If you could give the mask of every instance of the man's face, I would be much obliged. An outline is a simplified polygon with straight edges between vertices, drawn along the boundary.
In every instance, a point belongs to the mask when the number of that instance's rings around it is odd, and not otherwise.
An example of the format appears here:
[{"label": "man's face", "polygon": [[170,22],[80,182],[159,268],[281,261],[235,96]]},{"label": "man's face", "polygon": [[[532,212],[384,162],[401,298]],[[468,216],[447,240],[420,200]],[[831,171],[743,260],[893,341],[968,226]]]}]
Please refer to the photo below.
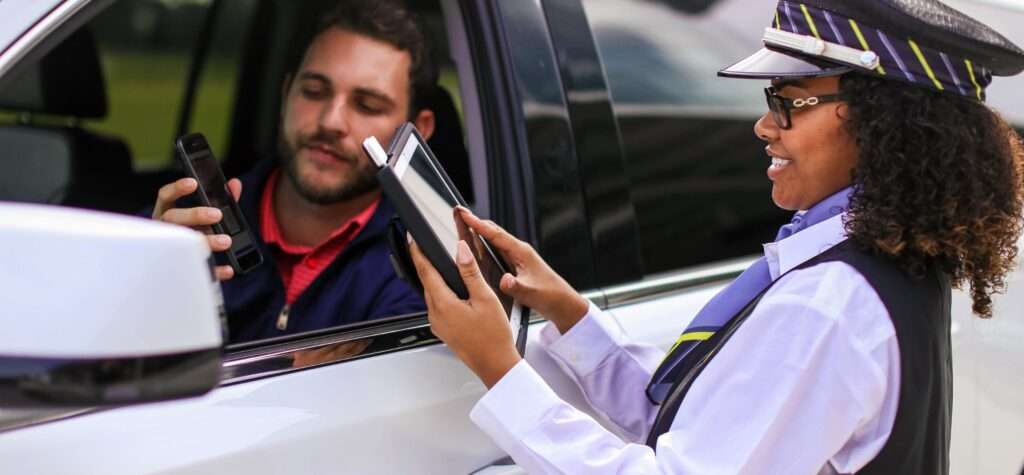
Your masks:
[{"label": "man's face", "polygon": [[388,143],[397,127],[407,120],[409,107],[409,81],[410,55],[384,42],[337,28],[331,28],[318,35],[310,46],[296,74],[285,87],[281,128],[280,151],[285,174],[303,198],[315,204],[330,204],[348,200],[377,189],[373,166],[361,149],[362,140],[374,135],[383,143]]}]

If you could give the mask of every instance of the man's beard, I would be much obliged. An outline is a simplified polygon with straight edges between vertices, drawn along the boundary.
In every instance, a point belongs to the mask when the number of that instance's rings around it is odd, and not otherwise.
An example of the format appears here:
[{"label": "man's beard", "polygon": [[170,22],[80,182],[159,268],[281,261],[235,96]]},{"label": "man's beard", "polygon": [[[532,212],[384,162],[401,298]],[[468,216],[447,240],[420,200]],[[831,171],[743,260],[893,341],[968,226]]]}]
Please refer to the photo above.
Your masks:
[{"label": "man's beard", "polygon": [[320,205],[328,205],[351,200],[378,189],[379,185],[373,169],[368,162],[356,157],[354,161],[353,174],[349,179],[331,188],[318,188],[303,180],[299,173],[297,159],[298,149],[305,144],[330,143],[324,136],[314,136],[299,141],[299,145],[293,149],[282,136],[278,139],[278,145],[281,164],[287,178],[302,198],[312,203]]}]

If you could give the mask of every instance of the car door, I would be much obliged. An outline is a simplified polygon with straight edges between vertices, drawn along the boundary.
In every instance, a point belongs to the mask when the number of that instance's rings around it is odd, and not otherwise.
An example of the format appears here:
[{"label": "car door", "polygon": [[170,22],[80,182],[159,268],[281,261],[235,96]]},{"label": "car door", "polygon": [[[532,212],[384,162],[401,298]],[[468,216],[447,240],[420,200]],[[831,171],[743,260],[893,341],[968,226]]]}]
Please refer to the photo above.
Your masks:
[{"label": "car door", "polygon": [[[494,464],[505,456],[470,421],[467,414],[486,389],[430,332],[424,315],[417,314],[225,348],[222,384],[204,397],[104,410],[58,409],[0,421],[0,472],[9,473],[469,473]],[[489,1],[439,1],[437,19],[445,24],[464,120],[478,207],[520,235],[534,241],[556,267],[582,288],[589,287],[593,260],[589,243],[577,238],[587,230],[573,148],[569,140],[561,86],[527,55],[513,58],[514,45],[535,33],[541,13],[532,2],[497,5]],[[111,8],[128,5],[127,20],[145,30],[190,8],[205,8],[197,29],[174,36],[213,38],[204,28],[217,23],[217,13],[241,21],[241,9],[232,9],[233,0],[188,2],[122,2],[71,0],[33,20],[35,25],[23,39],[33,46],[20,58],[0,57],[11,65],[38,58],[84,26],[110,20]],[[186,77],[206,74],[185,62],[160,74],[187,76],[174,87],[185,92],[184,104],[159,106],[147,112],[161,121],[140,118],[125,124],[141,127],[145,133],[120,132],[125,142],[157,130],[171,138],[191,116],[156,127],[174,107],[197,110],[215,106],[193,103],[199,95]],[[536,53],[555,61],[544,30]],[[153,98],[145,83],[121,85]],[[86,120],[75,124],[90,132],[100,127]],[[571,394],[573,388],[562,375],[561,384],[554,384]],[[41,128],[40,117],[33,116],[26,127]],[[230,138],[221,138],[221,150],[231,150]],[[239,102],[245,94],[225,92]],[[534,339],[540,326],[534,325],[529,336]],[[33,69],[27,63],[13,74]],[[225,108],[215,86],[214,98]]]}]

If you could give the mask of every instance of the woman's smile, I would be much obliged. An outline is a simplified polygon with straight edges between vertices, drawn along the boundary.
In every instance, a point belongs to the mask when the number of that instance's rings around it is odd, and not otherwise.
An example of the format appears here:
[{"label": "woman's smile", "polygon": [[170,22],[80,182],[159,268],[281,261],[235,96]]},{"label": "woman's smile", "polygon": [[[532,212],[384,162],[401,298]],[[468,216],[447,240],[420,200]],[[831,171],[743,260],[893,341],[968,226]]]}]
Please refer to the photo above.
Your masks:
[{"label": "woman's smile", "polygon": [[765,149],[771,160],[770,165],[768,168],[767,173],[768,177],[773,181],[779,176],[783,169],[789,166],[793,161],[792,159],[779,156],[772,151],[771,146],[766,146]]}]

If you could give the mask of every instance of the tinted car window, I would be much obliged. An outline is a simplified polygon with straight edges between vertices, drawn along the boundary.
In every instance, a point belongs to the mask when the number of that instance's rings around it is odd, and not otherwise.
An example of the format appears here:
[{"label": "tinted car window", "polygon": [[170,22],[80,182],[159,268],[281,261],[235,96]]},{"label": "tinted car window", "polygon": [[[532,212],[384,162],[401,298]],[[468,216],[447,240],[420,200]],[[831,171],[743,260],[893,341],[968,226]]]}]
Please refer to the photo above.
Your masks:
[{"label": "tinted car window", "polygon": [[[272,0],[121,0],[87,12],[91,17],[68,24],[67,35],[45,44],[15,70],[0,88],[0,145],[11,153],[0,154],[0,200],[55,204],[147,216],[160,187],[181,177],[174,158],[174,138],[183,131],[203,132],[220,161],[237,157],[236,166],[225,174],[230,177],[246,174],[259,160],[276,155],[282,84],[289,58],[301,56],[313,28],[325,11],[339,3],[335,0],[297,2]],[[470,203],[473,199],[469,158],[463,141],[461,92],[454,61],[448,59],[447,27],[438,1],[416,3],[441,65],[440,92],[423,98],[438,119],[430,144]],[[397,308],[367,315],[375,319],[408,314]],[[302,329],[316,332],[337,331],[325,323]],[[256,129],[251,122],[263,120],[271,127]],[[392,271],[389,265],[379,267],[388,277]]]},{"label": "tinted car window", "polygon": [[646,273],[656,273],[760,252],[760,244],[773,238],[778,225],[785,221],[788,214],[775,208],[770,199],[770,183],[764,173],[769,163],[762,144],[754,135],[751,127],[766,107],[758,82],[717,78],[716,72],[754,50],[769,19],[749,12],[771,12],[774,0],[723,0],[697,12],[686,12],[663,3],[620,0],[585,0],[584,7],[594,33],[612,95],[613,107],[620,131],[637,218]]},{"label": "tinted car window", "polygon": [[[117,2],[93,20],[90,28],[95,34],[106,79],[110,110],[107,116],[91,125],[95,128],[123,138],[132,150],[135,167],[139,169],[159,169],[173,164],[172,148],[193,55],[211,0],[191,2],[141,1]],[[216,90],[217,94],[202,94],[199,108],[202,112],[205,133],[216,151],[221,150],[225,134],[234,67],[226,58],[236,55],[238,40],[214,49],[208,61],[209,67],[202,78],[204,87]]]},{"label": "tinted car window", "polygon": [[[32,159],[4,164],[5,179],[0,180],[0,199],[58,204],[135,214],[152,203],[157,187],[174,179],[173,140],[180,131],[180,117],[191,107],[191,122],[184,125],[202,128],[218,154],[224,150],[237,77],[237,59],[252,0],[235,0],[230,14],[231,29],[215,22],[214,46],[208,47],[205,62],[197,66],[194,57],[213,4],[212,0],[180,1],[143,0],[115,2],[37,60],[21,65],[0,95],[0,117],[13,116],[14,125],[0,129],[0,144]],[[189,75],[194,65],[198,67],[197,94],[185,102]]]}]

